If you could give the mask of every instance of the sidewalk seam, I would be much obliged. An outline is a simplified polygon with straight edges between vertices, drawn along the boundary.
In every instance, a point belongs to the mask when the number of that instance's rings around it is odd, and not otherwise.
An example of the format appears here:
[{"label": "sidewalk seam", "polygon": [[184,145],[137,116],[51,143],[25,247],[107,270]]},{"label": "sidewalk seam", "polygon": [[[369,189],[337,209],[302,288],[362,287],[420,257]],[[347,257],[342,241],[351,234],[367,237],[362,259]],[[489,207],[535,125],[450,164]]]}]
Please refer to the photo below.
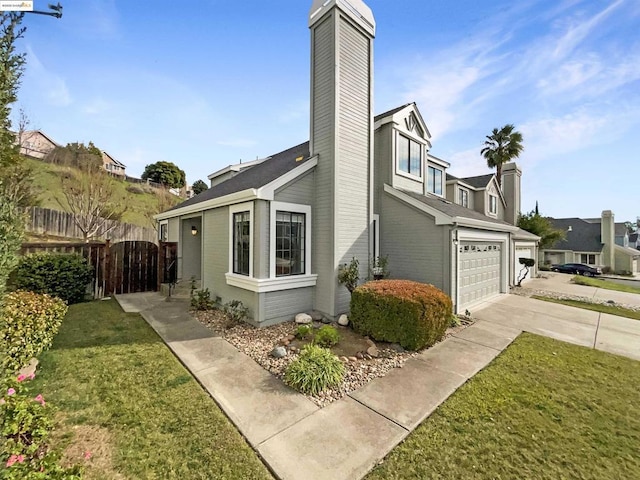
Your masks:
[{"label": "sidewalk seam", "polygon": [[593,349],[595,349],[597,344],[597,339],[599,331],[600,322],[602,315],[602,313],[599,313],[598,320],[596,327],[596,330],[594,338]]},{"label": "sidewalk seam", "polygon": [[408,434],[412,432],[413,430],[408,429],[404,426],[380,412],[372,408],[359,400],[350,395],[356,391],[347,394],[348,397],[357,403],[361,405],[376,414],[387,420],[393,424],[396,425],[402,429]]}]

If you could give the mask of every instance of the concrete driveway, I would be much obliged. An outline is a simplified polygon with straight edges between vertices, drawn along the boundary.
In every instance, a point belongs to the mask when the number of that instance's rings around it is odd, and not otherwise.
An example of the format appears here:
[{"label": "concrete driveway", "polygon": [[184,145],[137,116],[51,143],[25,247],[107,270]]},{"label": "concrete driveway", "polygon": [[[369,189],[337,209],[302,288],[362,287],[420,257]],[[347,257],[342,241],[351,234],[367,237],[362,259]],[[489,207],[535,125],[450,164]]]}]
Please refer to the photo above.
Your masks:
[{"label": "concrete driveway", "polygon": [[[474,319],[486,322],[546,336],[560,340],[640,360],[640,321],[552,303],[516,295],[502,295],[477,307],[472,312]],[[525,285],[527,288],[605,300],[612,300],[620,304],[640,306],[640,295],[606,290],[576,285],[569,283],[571,276],[560,274],[551,274],[545,279],[533,279]]]}]

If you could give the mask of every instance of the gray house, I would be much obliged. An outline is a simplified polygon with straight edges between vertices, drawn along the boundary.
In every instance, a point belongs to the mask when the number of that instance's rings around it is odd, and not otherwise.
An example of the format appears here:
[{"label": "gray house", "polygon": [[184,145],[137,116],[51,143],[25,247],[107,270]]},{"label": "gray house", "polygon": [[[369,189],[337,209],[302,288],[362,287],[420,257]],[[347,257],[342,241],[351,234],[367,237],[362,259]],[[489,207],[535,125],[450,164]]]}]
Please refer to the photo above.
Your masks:
[{"label": "gray house", "polygon": [[253,324],[267,325],[291,319],[297,313],[314,309],[331,318],[349,310],[349,292],[337,282],[338,268],[355,257],[360,261],[360,278],[367,278],[369,259],[388,255],[392,277],[432,283],[451,296],[457,311],[463,311],[497,294],[507,292],[517,278],[520,257],[536,258],[538,238],[514,226],[520,207],[520,170],[514,163],[503,167],[503,188],[499,187],[493,175],[460,180],[446,175],[449,163],[432,155],[429,132],[415,103],[407,104],[375,117],[372,110],[372,50],[375,27],[373,13],[362,1],[314,0],[309,19],[311,34],[311,102],[310,141],[248,164],[232,165],[209,176],[211,188],[156,217],[169,241],[178,242],[178,277],[185,280],[194,277],[224,301],[239,299],[250,309]]},{"label": "gray house", "polygon": [[582,263],[594,266],[607,267],[614,271],[624,271],[638,273],[638,265],[640,257],[640,251],[629,247],[628,234],[619,227],[625,225],[614,222],[614,213],[609,210],[604,210],[600,218],[581,219],[577,218],[551,219],[554,228],[564,231],[566,236],[565,240],[560,241],[549,248],[540,251],[540,262],[545,264]]}]

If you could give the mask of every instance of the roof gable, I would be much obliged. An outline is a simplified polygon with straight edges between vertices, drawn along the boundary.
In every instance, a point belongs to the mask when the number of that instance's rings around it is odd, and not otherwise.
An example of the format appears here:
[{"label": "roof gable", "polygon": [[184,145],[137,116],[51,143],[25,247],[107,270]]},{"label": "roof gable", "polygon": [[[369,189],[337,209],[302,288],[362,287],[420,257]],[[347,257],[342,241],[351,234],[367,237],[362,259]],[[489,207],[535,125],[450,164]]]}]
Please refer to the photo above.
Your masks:
[{"label": "roof gable", "polygon": [[564,231],[566,235],[566,239],[555,243],[548,249],[555,250],[566,250],[584,252],[598,252],[602,251],[603,245],[601,239],[601,227],[600,223],[591,223],[579,218],[571,218],[557,219],[549,218],[552,224],[555,229]]}]

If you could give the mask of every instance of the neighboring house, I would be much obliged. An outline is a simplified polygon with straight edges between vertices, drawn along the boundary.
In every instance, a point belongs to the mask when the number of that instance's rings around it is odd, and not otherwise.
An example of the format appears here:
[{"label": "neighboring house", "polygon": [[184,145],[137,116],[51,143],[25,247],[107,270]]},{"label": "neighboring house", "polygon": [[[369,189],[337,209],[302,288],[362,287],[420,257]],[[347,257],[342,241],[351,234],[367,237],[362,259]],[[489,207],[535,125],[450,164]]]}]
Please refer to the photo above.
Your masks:
[{"label": "neighboring house", "polygon": [[629,235],[629,246],[630,248],[634,248],[640,250],[640,235],[636,232]]},{"label": "neighboring house", "polygon": [[625,223],[616,222],[614,226],[614,230],[615,236],[614,240],[617,245],[625,247],[629,247],[629,236],[628,229]]},{"label": "neighboring house", "polygon": [[459,313],[497,294],[508,292],[520,271],[518,257],[536,258],[538,237],[514,226],[520,206],[520,170],[514,163],[503,166],[503,188],[499,189],[494,174],[461,180],[447,175],[448,162],[431,155],[430,134],[415,103],[407,104],[372,118],[372,51],[375,23],[372,13],[362,1],[314,0],[309,21],[311,32],[311,140],[264,159],[228,167],[209,176],[211,188],[156,217],[167,240],[178,243],[178,277],[183,280],[200,279],[202,285],[224,301],[241,300],[250,310],[252,324],[266,325],[289,320],[297,313],[314,309],[331,318],[348,311],[350,297],[346,288],[337,283],[338,268],[356,258],[360,261],[360,279],[367,278],[369,259],[388,255],[391,277],[431,283],[450,295]]},{"label": "neighboring house", "polygon": [[123,177],[127,177],[125,172],[126,166],[122,163],[110,155],[106,151],[102,151],[103,166],[106,171],[116,176]]},{"label": "neighboring house", "polygon": [[48,154],[60,145],[40,130],[31,130],[16,134],[17,141],[20,145],[20,154],[39,159],[43,159]]},{"label": "neighboring house", "polygon": [[[554,228],[564,231],[567,239],[558,242],[549,248],[540,251],[540,261],[545,264],[582,263],[594,266],[607,267],[615,271],[629,271],[635,274],[638,270],[639,250],[617,244],[616,240],[619,224],[614,223],[614,213],[606,209],[600,218],[581,219],[577,218],[551,219]],[[628,236],[619,235],[622,242],[626,238],[628,244]]]}]

